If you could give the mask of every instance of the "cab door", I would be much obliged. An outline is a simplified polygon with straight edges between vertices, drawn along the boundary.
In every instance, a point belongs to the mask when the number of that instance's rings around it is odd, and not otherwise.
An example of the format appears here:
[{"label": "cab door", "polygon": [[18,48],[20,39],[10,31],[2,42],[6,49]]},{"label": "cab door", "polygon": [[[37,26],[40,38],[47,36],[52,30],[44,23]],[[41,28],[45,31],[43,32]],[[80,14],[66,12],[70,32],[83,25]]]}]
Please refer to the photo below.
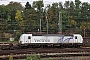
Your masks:
[{"label": "cab door", "polygon": [[31,36],[25,36],[24,41],[25,39],[25,43],[30,43],[31,41]]},{"label": "cab door", "polygon": [[79,37],[75,36],[75,43],[78,43],[78,38]]},{"label": "cab door", "polygon": [[31,36],[28,36],[28,43],[31,43]]},{"label": "cab door", "polygon": [[26,43],[30,42],[28,40],[28,36],[24,36],[24,42]]}]

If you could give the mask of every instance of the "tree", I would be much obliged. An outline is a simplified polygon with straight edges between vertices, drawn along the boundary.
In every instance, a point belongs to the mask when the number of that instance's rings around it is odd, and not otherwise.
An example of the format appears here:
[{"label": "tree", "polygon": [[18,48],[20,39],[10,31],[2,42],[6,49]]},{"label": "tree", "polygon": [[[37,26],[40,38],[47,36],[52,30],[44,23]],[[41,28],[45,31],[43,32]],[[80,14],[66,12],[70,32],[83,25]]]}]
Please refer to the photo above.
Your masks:
[{"label": "tree", "polygon": [[70,2],[69,1],[65,1],[64,6],[65,4],[65,9],[69,9],[70,6]]},{"label": "tree", "polygon": [[88,16],[89,11],[90,7],[89,9],[89,4],[86,2],[82,3],[81,9],[82,17],[82,18],[86,19],[89,15]]},{"label": "tree", "polygon": [[21,14],[20,10],[17,10],[16,12],[15,19],[18,23],[20,27],[23,26],[24,22],[22,21],[24,21]]},{"label": "tree", "polygon": [[6,30],[10,30],[11,33],[13,30],[19,30],[19,26],[16,24],[18,24],[16,20],[15,19],[16,14],[17,10],[22,11],[23,9],[22,5],[18,2],[15,2],[11,1],[7,6],[6,4],[7,10],[7,24],[8,22],[7,27],[10,28]]},{"label": "tree", "polygon": [[23,6],[18,2],[14,2],[12,1],[7,5],[6,6],[11,10],[9,11],[18,10],[23,10]]},{"label": "tree", "polygon": [[77,10],[78,9],[80,8],[81,1],[77,0],[75,0],[75,4]]},{"label": "tree", "polygon": [[[38,15],[36,16],[40,19],[37,20],[37,24],[38,23],[40,27],[40,31],[41,33],[42,26],[40,24],[43,24],[41,23],[43,22],[40,23],[41,20],[42,22],[43,17],[43,6],[44,8],[43,0],[37,0],[39,1],[34,1],[32,5],[34,9],[36,9]],[[38,29],[39,29],[39,28],[38,27]]]},{"label": "tree", "polygon": [[7,28],[6,23],[7,25],[7,19],[6,21],[7,17],[7,13],[6,15],[7,9],[5,5],[0,5],[0,33],[3,37],[3,32],[5,32]]},{"label": "tree", "polygon": [[24,26],[25,24],[25,31],[31,31],[32,33],[32,31],[36,32],[38,30],[40,22],[39,21],[40,17],[39,19],[40,14],[39,16],[37,11],[36,13],[36,10],[32,7],[31,9],[27,9],[23,11],[23,18],[25,21]]},{"label": "tree", "polygon": [[[87,2],[83,2],[82,4],[80,0],[75,0],[74,2],[72,1],[65,1],[64,5],[63,6],[62,2],[52,3],[52,5],[48,4],[50,5],[48,5],[44,8],[43,9],[44,5],[43,0],[39,0],[37,1],[33,1],[32,7],[31,4],[30,5],[28,1],[25,6],[26,7],[22,7],[22,5],[18,2],[11,2],[7,5],[0,5],[0,27],[1,31],[6,32],[8,32],[10,29],[10,33],[12,32],[13,34],[13,30],[22,30],[28,32],[28,31],[31,32],[29,31],[33,32],[31,31],[37,32],[40,27],[40,19],[42,23],[41,24],[41,29],[45,30],[43,31],[46,32],[45,29],[47,28],[46,23],[47,25],[47,19],[48,21],[49,32],[54,32],[58,31],[58,27],[59,13],[60,12],[62,19],[62,29],[64,30],[66,29],[67,31],[67,27],[66,27],[67,25],[73,27],[74,29],[78,28],[76,29],[81,29],[79,28],[83,25],[85,25],[86,29],[86,30],[90,30],[89,24],[90,20],[89,22],[90,18],[90,4]],[[84,24],[83,23],[83,22],[87,23],[86,25]],[[81,30],[83,30],[82,28]]]},{"label": "tree", "polygon": [[62,2],[58,2],[60,3],[58,4],[61,10],[63,9],[63,7]]},{"label": "tree", "polygon": [[38,9],[36,10],[38,11],[42,11],[42,7],[44,7],[43,0],[37,0],[39,1],[34,1],[33,3],[33,7]]},{"label": "tree", "polygon": [[28,1],[25,6],[25,9],[31,9],[31,6]]},{"label": "tree", "polygon": [[70,3],[70,9],[74,9],[75,7],[74,2],[72,0]]},{"label": "tree", "polygon": [[71,24],[75,26],[76,26],[76,22],[73,20],[71,20]]},{"label": "tree", "polygon": [[70,3],[70,9],[68,13],[69,13],[69,16],[73,16],[74,13],[72,13],[76,11],[74,11],[75,7],[74,2],[72,0]]},{"label": "tree", "polygon": [[58,3],[53,3],[51,7],[50,5],[45,8],[47,8],[46,10],[46,14],[47,20],[46,18],[46,23],[47,25],[47,21],[48,19],[48,24],[49,30],[48,28],[49,32],[53,33],[51,32],[57,32],[58,26],[58,18],[59,18],[58,14],[59,10],[58,7]]}]

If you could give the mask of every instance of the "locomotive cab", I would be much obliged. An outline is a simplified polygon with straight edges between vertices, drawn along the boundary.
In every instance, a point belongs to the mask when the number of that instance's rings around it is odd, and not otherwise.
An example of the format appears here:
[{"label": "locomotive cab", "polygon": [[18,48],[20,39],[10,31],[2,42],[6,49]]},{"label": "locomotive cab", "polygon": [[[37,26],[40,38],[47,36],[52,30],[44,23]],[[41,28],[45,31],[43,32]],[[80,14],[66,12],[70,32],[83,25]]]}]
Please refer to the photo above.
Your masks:
[{"label": "locomotive cab", "polygon": [[83,43],[83,39],[81,35],[79,34],[74,34],[74,43]]},{"label": "locomotive cab", "polygon": [[23,34],[20,36],[19,42],[20,44],[24,44],[27,43],[25,44],[31,43],[32,35],[33,34]]},{"label": "locomotive cab", "polygon": [[74,34],[74,44],[73,42],[74,47],[78,47],[83,46],[83,39],[81,35],[79,34]]}]

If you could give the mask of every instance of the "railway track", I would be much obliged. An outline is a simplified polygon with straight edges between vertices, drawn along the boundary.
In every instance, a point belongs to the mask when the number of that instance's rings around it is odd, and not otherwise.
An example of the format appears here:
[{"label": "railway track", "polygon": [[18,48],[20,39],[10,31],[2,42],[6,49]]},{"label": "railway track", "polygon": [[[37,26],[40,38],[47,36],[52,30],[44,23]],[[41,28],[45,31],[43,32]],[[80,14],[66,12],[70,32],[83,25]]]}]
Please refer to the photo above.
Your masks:
[{"label": "railway track", "polygon": [[27,58],[25,57],[35,54],[33,55],[38,55],[38,54],[42,57],[40,58],[54,57],[68,57],[81,56],[90,56],[90,48],[30,48],[28,49],[24,49],[10,50],[0,50],[1,54],[0,52],[0,59],[7,59],[11,56],[9,55],[13,55],[13,58],[17,59],[18,58]]},{"label": "railway track", "polygon": [[[13,58],[18,59],[18,58],[21,58],[21,59],[26,58],[26,57],[34,54],[34,55],[38,55],[39,54],[41,56],[41,58],[48,58],[48,57],[56,58],[59,57],[59,60],[63,57],[66,57],[67,58],[69,57],[69,58],[73,58],[79,56],[79,57],[84,57],[85,56],[85,57],[90,57],[90,44],[89,44],[90,38],[86,38],[84,39],[84,44],[85,46],[80,48],[27,48],[27,49],[14,49],[14,50],[7,50],[9,45],[8,43],[0,43],[0,49],[2,46],[7,46],[7,49],[6,50],[0,50],[0,60],[9,60],[10,55],[13,55]],[[90,58],[87,59],[87,60],[90,60]],[[71,59],[71,60],[73,60],[73,59]],[[82,58],[81,60],[83,60]],[[70,59],[67,59],[70,60]],[[88,46],[86,47],[86,46]],[[88,48],[87,48],[88,47]],[[62,59],[63,60],[63,59]],[[85,59],[84,60],[85,60]]]}]

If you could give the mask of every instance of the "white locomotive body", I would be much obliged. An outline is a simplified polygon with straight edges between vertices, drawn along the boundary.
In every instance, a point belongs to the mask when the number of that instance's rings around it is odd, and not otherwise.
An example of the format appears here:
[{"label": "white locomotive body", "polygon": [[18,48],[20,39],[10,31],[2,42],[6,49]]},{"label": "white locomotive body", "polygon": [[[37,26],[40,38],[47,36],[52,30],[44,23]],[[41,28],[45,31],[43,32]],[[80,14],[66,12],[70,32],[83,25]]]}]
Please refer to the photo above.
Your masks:
[{"label": "white locomotive body", "polygon": [[55,35],[51,35],[37,36],[32,36],[32,34],[22,34],[20,37],[19,43],[22,45],[31,45],[31,46],[35,45],[39,46],[42,45],[43,47],[43,45],[47,46],[50,45],[57,46],[55,45],[62,46],[60,45],[67,46],[67,45],[70,46],[68,45],[72,46],[71,45],[75,46],[79,46],[83,45],[83,39],[81,35],[79,34],[75,34],[68,36],[61,35],[57,35],[53,34]]}]

